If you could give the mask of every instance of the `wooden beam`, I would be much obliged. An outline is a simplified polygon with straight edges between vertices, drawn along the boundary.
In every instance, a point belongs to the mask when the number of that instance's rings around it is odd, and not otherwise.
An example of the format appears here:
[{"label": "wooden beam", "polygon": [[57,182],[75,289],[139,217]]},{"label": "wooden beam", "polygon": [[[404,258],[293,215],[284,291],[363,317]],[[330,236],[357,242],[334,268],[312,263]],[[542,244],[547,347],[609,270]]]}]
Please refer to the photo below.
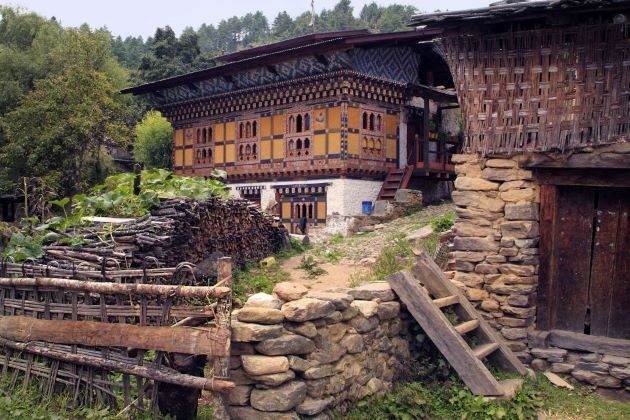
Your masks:
[{"label": "wooden beam", "polygon": [[61,361],[103,369],[138,376],[155,381],[173,384],[192,388],[225,393],[231,391],[236,385],[232,382],[216,379],[208,379],[180,373],[172,369],[163,367],[160,370],[143,366],[107,359],[80,354],[76,354],[57,350],[34,343],[24,343],[16,342],[0,337],[0,345],[9,348],[34,354]]},{"label": "wooden beam", "polygon": [[579,186],[616,187],[625,187],[630,186],[630,171],[626,170],[612,169],[579,169],[573,168],[569,169],[563,168],[534,168],[534,175],[537,181],[541,184],[556,185]]},{"label": "wooden beam", "polygon": [[630,169],[630,154],[604,153],[578,153],[568,156],[564,155],[558,157],[552,157],[548,155],[538,154],[529,154],[525,160],[521,162],[521,167],[532,168],[553,168],[576,169]]},{"label": "wooden beam", "polygon": [[551,330],[549,336],[549,344],[556,347],[569,350],[574,350],[591,352],[624,357],[630,357],[630,340],[588,335],[579,333],[559,330]]},{"label": "wooden beam", "polygon": [[55,320],[46,320],[25,316],[8,316],[0,318],[0,336],[12,340],[21,342],[34,341],[42,341],[59,344],[133,348],[190,354],[206,354],[210,356],[229,356],[229,332],[222,328],[194,328],[186,327],[176,328],[87,321]]}]

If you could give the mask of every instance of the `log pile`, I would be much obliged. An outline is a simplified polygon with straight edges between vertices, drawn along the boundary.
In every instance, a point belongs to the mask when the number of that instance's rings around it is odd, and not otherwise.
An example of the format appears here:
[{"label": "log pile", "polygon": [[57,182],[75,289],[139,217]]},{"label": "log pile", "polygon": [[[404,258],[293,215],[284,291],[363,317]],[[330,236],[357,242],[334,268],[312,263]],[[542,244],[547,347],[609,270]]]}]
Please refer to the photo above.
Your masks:
[{"label": "log pile", "polygon": [[82,236],[87,243],[79,247],[53,245],[45,248],[47,260],[66,261],[79,265],[94,268],[102,267],[117,268],[143,267],[149,261],[159,262],[160,266],[173,267],[183,261],[198,263],[218,255],[230,256],[236,264],[242,267],[248,262],[257,261],[276,252],[286,245],[288,233],[285,228],[270,216],[261,212],[254,206],[243,200],[225,200],[211,198],[202,202],[178,199],[165,201],[149,214],[134,220],[116,224],[100,224],[75,233]]}]

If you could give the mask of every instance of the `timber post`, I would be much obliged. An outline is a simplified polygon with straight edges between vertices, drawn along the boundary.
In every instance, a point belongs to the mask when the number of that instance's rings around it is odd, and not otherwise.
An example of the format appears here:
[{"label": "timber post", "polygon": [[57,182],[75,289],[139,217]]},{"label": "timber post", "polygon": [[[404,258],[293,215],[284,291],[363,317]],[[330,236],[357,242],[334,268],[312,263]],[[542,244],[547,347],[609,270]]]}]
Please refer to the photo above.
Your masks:
[{"label": "timber post", "polygon": [[[226,331],[227,339],[225,342],[226,349],[225,353],[227,356],[213,358],[213,380],[223,381],[228,380],[229,376],[230,350],[232,297],[230,292],[226,295],[218,299],[215,311],[215,323],[218,329]],[[230,257],[223,257],[218,259],[217,266],[217,285],[228,288],[232,291],[232,261]],[[230,417],[227,411],[227,405],[225,397],[218,393],[213,393],[214,411],[213,415],[215,419],[229,419]]]}]

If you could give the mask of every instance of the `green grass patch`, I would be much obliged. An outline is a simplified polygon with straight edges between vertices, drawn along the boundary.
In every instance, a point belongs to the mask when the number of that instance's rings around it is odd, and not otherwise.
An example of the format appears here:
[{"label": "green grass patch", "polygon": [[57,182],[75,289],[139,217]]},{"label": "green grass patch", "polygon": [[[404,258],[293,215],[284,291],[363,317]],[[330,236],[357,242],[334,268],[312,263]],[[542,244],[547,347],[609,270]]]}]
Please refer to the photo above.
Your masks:
[{"label": "green grass patch", "polygon": [[311,279],[323,275],[327,273],[327,271],[319,266],[317,262],[313,257],[314,256],[303,256],[300,265],[298,265],[298,268],[303,270],[307,273],[307,277]]},{"label": "green grass patch", "polygon": [[442,215],[431,218],[429,222],[433,228],[437,233],[441,233],[451,229],[454,224],[456,219],[456,215],[455,211],[450,211]]},{"label": "green grass patch", "polygon": [[379,281],[398,271],[410,268],[412,262],[410,258],[412,255],[412,245],[409,241],[405,240],[403,235],[402,235],[395,238],[392,245],[385,247],[377,258],[371,273],[371,277],[375,280]]},{"label": "green grass patch", "polygon": [[[558,419],[630,419],[630,404],[605,400],[585,386],[578,384],[574,390],[555,387],[540,374],[534,379],[527,379],[511,401],[486,401],[481,397],[475,396],[462,384],[457,381],[449,380],[442,382],[435,381],[425,382],[410,382],[397,385],[391,391],[365,399],[347,408],[345,412],[337,411],[335,418],[353,420],[369,418],[374,420],[397,419],[496,419],[515,420],[536,418],[539,411]],[[502,374],[501,377],[508,377],[511,375]]]}]

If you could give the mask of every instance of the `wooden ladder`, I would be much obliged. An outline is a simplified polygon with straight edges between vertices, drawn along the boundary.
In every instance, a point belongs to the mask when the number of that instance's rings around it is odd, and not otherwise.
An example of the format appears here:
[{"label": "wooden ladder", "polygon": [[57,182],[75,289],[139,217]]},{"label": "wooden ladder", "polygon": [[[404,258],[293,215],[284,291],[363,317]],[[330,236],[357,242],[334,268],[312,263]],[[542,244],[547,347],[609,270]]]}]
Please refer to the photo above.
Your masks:
[{"label": "wooden ladder", "polygon": [[[411,271],[402,271],[394,274],[387,279],[393,289],[428,336],[475,395],[492,396],[503,396],[507,391],[482,362],[486,360],[492,365],[506,371],[523,375],[527,374],[527,369],[511,351],[502,339],[477,312],[456,286],[447,279],[442,271],[426,253],[415,251],[417,262]],[[453,326],[441,309],[447,307],[452,308],[460,323]],[[478,344],[471,348],[463,336],[476,337]]]},{"label": "wooden ladder", "polygon": [[390,170],[384,182],[377,199],[390,201],[394,199],[396,191],[399,189],[407,187],[413,173],[413,166],[410,165],[402,169],[397,168]]}]

